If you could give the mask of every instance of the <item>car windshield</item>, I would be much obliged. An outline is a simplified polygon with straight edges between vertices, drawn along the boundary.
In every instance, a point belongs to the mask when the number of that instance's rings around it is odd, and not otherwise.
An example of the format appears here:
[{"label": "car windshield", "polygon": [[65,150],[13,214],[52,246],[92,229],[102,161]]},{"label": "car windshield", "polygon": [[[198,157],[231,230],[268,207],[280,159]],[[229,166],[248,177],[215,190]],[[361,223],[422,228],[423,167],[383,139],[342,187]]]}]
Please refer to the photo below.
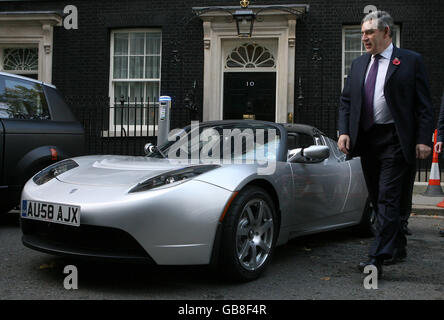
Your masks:
[{"label": "car windshield", "polygon": [[160,146],[153,152],[147,156],[150,157],[176,159],[195,159],[206,160],[211,159],[238,160],[276,160],[278,150],[280,141],[280,131],[274,126],[261,123],[257,124],[256,123],[244,122],[246,123],[208,124],[197,124],[189,126],[183,129],[177,129],[172,131],[168,142]]}]

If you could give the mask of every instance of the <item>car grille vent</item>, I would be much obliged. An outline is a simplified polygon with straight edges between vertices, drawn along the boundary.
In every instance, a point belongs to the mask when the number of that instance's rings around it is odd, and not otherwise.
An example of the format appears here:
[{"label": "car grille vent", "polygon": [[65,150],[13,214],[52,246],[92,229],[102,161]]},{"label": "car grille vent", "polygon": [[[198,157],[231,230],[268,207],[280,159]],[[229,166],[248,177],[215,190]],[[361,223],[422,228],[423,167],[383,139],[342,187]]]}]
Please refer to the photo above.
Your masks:
[{"label": "car grille vent", "polygon": [[91,252],[92,253],[96,252],[102,254],[111,253],[112,255],[137,256],[150,258],[149,256],[139,243],[133,237],[123,230],[113,228],[88,225],[82,225],[78,227],[69,226],[26,219],[21,219],[21,224],[22,230],[25,235],[31,235],[38,238],[41,241],[45,241],[49,243],[58,244],[64,247],[71,249]]}]

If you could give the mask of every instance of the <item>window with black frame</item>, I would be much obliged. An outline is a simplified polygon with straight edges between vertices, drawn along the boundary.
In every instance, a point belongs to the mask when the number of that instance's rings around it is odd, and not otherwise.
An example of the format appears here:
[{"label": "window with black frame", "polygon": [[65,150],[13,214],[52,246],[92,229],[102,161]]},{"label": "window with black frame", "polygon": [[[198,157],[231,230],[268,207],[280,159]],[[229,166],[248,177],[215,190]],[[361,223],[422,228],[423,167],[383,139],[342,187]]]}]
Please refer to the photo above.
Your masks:
[{"label": "window with black frame", "polygon": [[151,135],[154,131],[153,127],[156,123],[156,117],[160,92],[161,74],[161,47],[162,35],[160,30],[156,29],[128,29],[112,31],[111,38],[111,53],[110,96],[112,109],[110,113],[110,128],[119,127],[116,132],[120,132],[120,128],[126,128],[145,135]]}]

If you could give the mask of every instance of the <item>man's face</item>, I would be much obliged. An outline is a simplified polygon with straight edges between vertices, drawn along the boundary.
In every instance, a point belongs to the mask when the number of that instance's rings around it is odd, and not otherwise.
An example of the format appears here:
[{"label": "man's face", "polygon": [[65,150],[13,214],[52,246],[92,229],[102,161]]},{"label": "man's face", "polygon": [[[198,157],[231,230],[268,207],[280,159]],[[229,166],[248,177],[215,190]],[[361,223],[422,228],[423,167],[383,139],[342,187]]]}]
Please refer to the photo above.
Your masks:
[{"label": "man's face", "polygon": [[380,53],[385,50],[389,43],[388,28],[382,31],[377,28],[377,20],[370,20],[363,23],[361,28],[362,34],[362,41],[367,52],[374,55]]}]

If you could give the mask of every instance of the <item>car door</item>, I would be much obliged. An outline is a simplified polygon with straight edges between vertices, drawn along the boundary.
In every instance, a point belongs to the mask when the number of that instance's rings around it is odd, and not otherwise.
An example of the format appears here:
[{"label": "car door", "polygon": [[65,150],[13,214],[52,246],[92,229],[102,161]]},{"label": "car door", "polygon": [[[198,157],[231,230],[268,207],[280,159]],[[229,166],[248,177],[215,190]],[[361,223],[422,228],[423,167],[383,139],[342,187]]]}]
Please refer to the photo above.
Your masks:
[{"label": "car door", "polygon": [[326,137],[319,135],[312,135],[300,132],[289,133],[288,140],[289,149],[294,148],[305,148],[311,145],[325,145],[329,147],[330,151],[330,156],[322,162],[314,163],[290,163],[292,171],[294,187],[293,201],[294,217],[294,229],[301,233],[311,232],[328,228],[343,223],[344,219],[341,215],[348,190],[350,182],[350,168],[345,159],[339,159],[332,150],[330,142]]}]

